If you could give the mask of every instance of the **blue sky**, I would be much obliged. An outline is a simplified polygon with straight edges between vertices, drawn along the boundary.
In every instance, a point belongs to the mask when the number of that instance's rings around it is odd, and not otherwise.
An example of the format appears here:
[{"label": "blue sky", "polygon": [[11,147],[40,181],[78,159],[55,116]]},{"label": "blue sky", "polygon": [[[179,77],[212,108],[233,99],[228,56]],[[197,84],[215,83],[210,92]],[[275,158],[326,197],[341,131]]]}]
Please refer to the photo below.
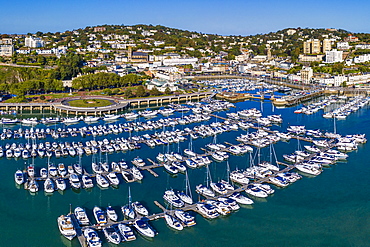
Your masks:
[{"label": "blue sky", "polygon": [[34,33],[38,31],[47,32],[63,31],[105,24],[123,24],[127,25],[144,24],[162,25],[187,30],[197,31],[202,33],[246,35],[272,32],[289,27],[332,28],[340,28],[354,32],[370,32],[370,16],[368,12],[370,8],[370,0],[354,0],[350,1],[336,0],[312,0],[308,1],[290,0],[233,0],[229,1],[211,0],[166,1],[162,0],[151,1],[145,0],[107,0],[103,1],[93,0],[48,0],[28,1],[22,0],[12,1],[3,1],[0,11],[0,33]]}]

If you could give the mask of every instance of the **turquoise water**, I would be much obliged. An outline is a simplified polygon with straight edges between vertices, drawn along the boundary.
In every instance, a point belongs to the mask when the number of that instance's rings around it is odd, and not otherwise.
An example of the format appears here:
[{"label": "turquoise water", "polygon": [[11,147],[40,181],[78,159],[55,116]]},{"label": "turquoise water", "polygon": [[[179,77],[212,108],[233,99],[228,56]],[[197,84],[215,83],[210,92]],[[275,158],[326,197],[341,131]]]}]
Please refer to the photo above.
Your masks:
[{"label": "turquoise water", "polygon": [[[169,229],[163,219],[150,222],[159,233],[151,242],[139,236],[136,241],[120,245],[141,246],[294,246],[368,246],[370,233],[370,203],[368,198],[370,170],[368,158],[368,145],[360,145],[356,152],[350,153],[348,161],[326,168],[322,174],[313,178],[305,177],[284,189],[276,189],[275,194],[264,200],[255,200],[254,206],[244,207],[229,216],[209,221],[196,214],[197,225],[179,232]],[[2,239],[0,246],[79,246],[78,240],[69,241],[60,235],[57,226],[56,219],[59,215],[68,213],[70,203],[73,207],[84,206],[93,222],[92,209],[95,205],[103,207],[111,205],[120,212],[118,208],[128,202],[128,186],[130,186],[133,200],[143,201],[151,213],[160,212],[159,208],[153,204],[154,199],[163,204],[162,194],[167,189],[185,189],[184,175],[170,176],[160,168],[155,170],[160,176],[156,178],[145,171],[143,183],[120,184],[119,188],[102,190],[96,187],[90,191],[82,190],[77,192],[67,188],[63,195],[57,192],[50,196],[44,195],[42,185],[38,194],[32,195],[26,190],[16,188],[13,177],[15,171],[25,165],[25,160],[9,160],[1,158],[1,186],[0,217],[3,223],[0,227]],[[273,129],[285,130],[288,125],[303,124],[310,129],[333,130],[333,119],[322,119],[322,111],[312,115],[297,115],[292,112],[297,108],[274,109],[270,103],[249,101],[238,103],[232,111],[254,107],[262,109],[264,114],[282,114],[284,121],[281,127],[275,125]],[[337,131],[342,134],[366,133],[370,137],[369,125],[370,117],[367,106],[341,121],[337,121]],[[137,156],[154,160],[158,152],[166,151],[165,147],[150,148],[143,144],[141,149],[128,152],[109,155],[109,162],[123,158],[129,161]],[[205,168],[193,170],[189,169],[189,176],[194,198],[196,197],[194,186],[205,181]],[[279,142],[275,147],[278,159],[283,162],[282,154],[293,152],[297,147],[297,141],[293,140],[289,143]],[[226,178],[226,163],[213,162],[210,167],[212,180]],[[246,156],[230,156],[229,162],[231,169],[248,167],[250,157]],[[246,131],[239,131],[223,133],[217,137],[218,142],[227,141],[236,144],[235,137]],[[197,152],[206,144],[213,140],[209,138],[194,140],[193,146]],[[78,158],[53,158],[52,162],[70,164],[78,161]],[[82,165],[91,172],[91,156],[83,156]],[[188,142],[182,142],[178,148],[177,144],[170,145],[170,151],[182,150],[188,147]],[[37,170],[46,166],[48,160],[39,158],[34,160]],[[262,149],[262,157],[268,160],[268,149]],[[77,139],[63,137],[62,141],[72,141]],[[116,138],[115,134],[100,138]],[[127,137],[127,132],[119,135]],[[217,115],[222,116],[226,114],[221,112]],[[112,246],[105,242],[104,246]],[[186,126],[176,126],[181,129]],[[4,145],[7,141],[0,141]],[[83,140],[93,139],[88,137]]]}]

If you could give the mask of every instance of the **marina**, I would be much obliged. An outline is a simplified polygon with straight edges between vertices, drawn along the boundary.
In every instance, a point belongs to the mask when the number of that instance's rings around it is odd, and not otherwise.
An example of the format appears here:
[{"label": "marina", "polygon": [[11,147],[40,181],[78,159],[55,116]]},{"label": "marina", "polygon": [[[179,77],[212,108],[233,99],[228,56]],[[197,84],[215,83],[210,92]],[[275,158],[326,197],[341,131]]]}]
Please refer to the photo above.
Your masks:
[{"label": "marina", "polygon": [[[136,235],[134,245],[168,246],[180,234],[184,237],[195,234],[201,243],[200,233],[210,230],[217,230],[225,227],[236,234],[251,228],[261,220],[266,220],[266,211],[272,212],[279,217],[288,212],[291,206],[284,208],[281,203],[288,200],[304,200],[305,196],[316,197],[310,189],[335,180],[335,173],[342,172],[341,176],[349,176],[345,171],[355,166],[349,166],[366,147],[364,134],[368,134],[366,128],[352,129],[345,127],[367,111],[368,104],[350,115],[346,120],[336,122],[332,119],[323,119],[321,110],[310,115],[294,114],[294,108],[275,109],[271,102],[257,102],[249,101],[237,103],[232,107],[218,108],[221,103],[211,101],[167,107],[178,111],[166,110],[171,116],[155,115],[149,119],[139,115],[136,119],[126,119],[124,114],[111,123],[101,119],[94,123],[87,124],[81,119],[69,127],[60,121],[48,126],[38,122],[35,126],[3,124],[5,137],[1,141],[4,163],[15,164],[6,168],[13,182],[8,184],[11,191],[18,187],[17,196],[31,202],[31,210],[49,205],[46,213],[55,220],[49,224],[54,232],[44,240],[51,243],[59,233],[55,219],[62,214],[68,213],[69,204],[86,208],[89,225],[79,226],[73,213],[71,214],[77,237],[71,242],[61,235],[60,245],[87,246],[88,241],[99,238],[104,246],[115,241],[113,230],[122,238],[119,227],[130,226]],[[139,201],[150,211],[148,216],[125,220],[120,208],[127,203],[127,194],[130,187],[133,201]],[[63,164],[68,174],[61,176],[62,165],[54,179],[61,178],[68,184],[66,190],[46,191],[47,176],[42,176],[41,169],[45,167],[50,176],[52,170],[47,166],[52,162],[58,171],[59,164]],[[194,203],[172,206],[163,197],[165,191],[184,192],[185,186],[193,192]],[[102,224],[94,220],[93,209],[96,205],[104,210],[111,204],[119,216],[117,221],[108,220]],[[69,181],[72,173],[81,179],[83,175],[91,178],[93,187],[84,189],[73,189]],[[25,180],[39,182],[39,191],[30,193],[23,188],[18,169],[23,172]],[[97,186],[97,175],[106,177],[114,172],[120,184],[111,183],[108,187]],[[178,213],[179,209],[195,217],[196,225],[190,229],[178,230],[186,224]],[[149,244],[139,227],[147,221],[156,234]],[[134,168],[140,171],[144,177],[138,182],[132,183],[125,179],[126,172],[132,173]],[[195,194],[195,189],[200,183],[212,190],[215,195]],[[51,156],[30,155],[39,149],[42,142],[41,150],[50,144]],[[92,163],[109,163],[109,170],[95,173]],[[8,149],[14,153],[24,146],[19,158],[6,159],[5,154]],[[355,151],[348,154],[347,161],[337,160],[337,166],[332,159],[335,155],[344,157],[343,150],[348,153],[350,149]],[[239,174],[248,183],[233,182],[230,174]],[[114,171],[114,165],[123,160],[127,163],[127,168]],[[96,154],[86,152],[86,147],[96,147]],[[177,173],[170,172],[165,166],[176,166]],[[221,246],[217,238],[210,241],[215,246]],[[26,130],[37,137],[25,138]],[[185,240],[179,246],[188,246],[191,240]],[[244,238],[258,245],[249,235]],[[21,127],[23,136],[15,137]],[[245,227],[244,220],[253,225]],[[90,130],[100,134],[86,134]],[[29,155],[21,156],[26,149]],[[317,171],[321,172],[316,175],[308,173]],[[214,220],[201,218],[221,218]],[[235,229],[235,224],[243,227]],[[82,167],[82,174],[77,173]],[[330,151],[337,148],[341,151]],[[302,192],[297,191],[303,186]],[[303,217],[293,213],[297,217]]]}]

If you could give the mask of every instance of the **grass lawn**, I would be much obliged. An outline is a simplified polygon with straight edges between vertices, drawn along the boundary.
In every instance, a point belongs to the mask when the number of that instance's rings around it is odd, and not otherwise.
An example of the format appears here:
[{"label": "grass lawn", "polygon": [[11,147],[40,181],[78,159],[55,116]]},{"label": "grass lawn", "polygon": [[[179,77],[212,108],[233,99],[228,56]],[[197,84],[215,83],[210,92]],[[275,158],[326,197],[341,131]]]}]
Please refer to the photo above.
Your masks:
[{"label": "grass lawn", "polygon": [[81,100],[76,100],[70,101],[68,102],[70,106],[77,107],[102,107],[107,106],[112,104],[113,103],[108,100],[102,99],[85,99]]}]

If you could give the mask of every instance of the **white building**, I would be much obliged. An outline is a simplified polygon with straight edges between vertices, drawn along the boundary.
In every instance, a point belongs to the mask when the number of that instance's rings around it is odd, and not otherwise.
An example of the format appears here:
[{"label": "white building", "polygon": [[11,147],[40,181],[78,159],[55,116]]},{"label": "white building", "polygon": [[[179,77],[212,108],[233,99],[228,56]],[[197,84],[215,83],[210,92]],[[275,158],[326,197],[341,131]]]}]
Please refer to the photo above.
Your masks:
[{"label": "white building", "polygon": [[358,44],[360,45],[356,45],[355,48],[356,49],[370,49],[370,44]]},{"label": "white building", "polygon": [[170,59],[164,59],[163,61],[163,65],[167,66],[182,65],[186,65],[190,64],[194,65],[198,62],[198,58],[172,58]]},{"label": "white building", "polygon": [[348,42],[338,42],[337,45],[337,49],[340,50],[346,50],[350,49],[350,47]]},{"label": "white building", "polygon": [[44,41],[40,39],[42,38],[32,37],[33,36],[29,37],[26,37],[25,40],[25,46],[28,47],[37,48],[45,46],[44,45]]},{"label": "white building", "polygon": [[303,67],[301,71],[300,72],[301,78],[300,78],[303,83],[308,83],[310,82],[312,77],[313,77],[313,71],[311,67]]},{"label": "white building", "polygon": [[358,56],[354,58],[353,57],[353,62],[356,63],[364,63],[370,61],[370,54],[364,54],[359,56]]},{"label": "white building", "polygon": [[292,35],[296,33],[297,31],[294,29],[288,29],[287,31],[287,35]]},{"label": "white building", "polygon": [[14,51],[14,46],[12,45],[0,45],[0,56],[12,56]]},{"label": "white building", "polygon": [[344,62],[343,61],[343,51],[339,51],[335,49],[331,50],[333,51],[326,51],[326,58],[325,62],[328,63]]}]

